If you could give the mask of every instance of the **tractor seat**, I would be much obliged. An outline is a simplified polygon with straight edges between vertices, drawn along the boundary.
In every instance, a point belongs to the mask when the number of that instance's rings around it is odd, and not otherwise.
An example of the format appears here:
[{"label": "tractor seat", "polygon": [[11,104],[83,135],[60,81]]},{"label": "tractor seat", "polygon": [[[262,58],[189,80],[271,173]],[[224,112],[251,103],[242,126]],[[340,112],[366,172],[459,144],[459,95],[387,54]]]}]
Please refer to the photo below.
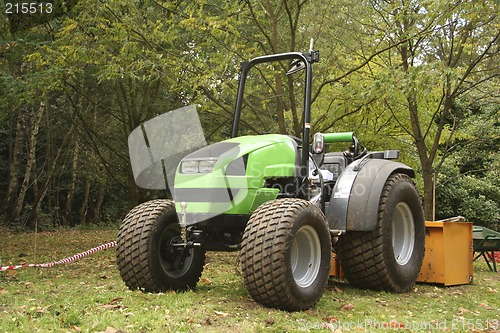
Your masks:
[{"label": "tractor seat", "polygon": [[320,168],[321,169],[330,171],[334,176],[335,181],[347,166],[347,162],[346,157],[342,154],[344,153],[333,152],[335,153],[327,153],[325,154],[323,163]]}]

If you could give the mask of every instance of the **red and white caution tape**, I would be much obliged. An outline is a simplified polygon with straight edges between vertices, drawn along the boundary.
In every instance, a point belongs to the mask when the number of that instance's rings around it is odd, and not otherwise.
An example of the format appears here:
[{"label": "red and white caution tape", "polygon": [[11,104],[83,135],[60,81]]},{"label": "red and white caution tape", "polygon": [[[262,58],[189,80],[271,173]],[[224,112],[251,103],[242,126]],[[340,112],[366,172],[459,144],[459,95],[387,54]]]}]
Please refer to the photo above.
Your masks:
[{"label": "red and white caution tape", "polygon": [[48,268],[60,264],[69,263],[87,256],[94,253],[111,248],[116,247],[116,243],[117,242],[113,241],[108,243],[97,246],[84,252],[79,253],[73,256],[65,258],[55,262],[36,264],[13,265],[0,267],[0,271],[5,271],[18,269],[28,267],[37,267]]}]

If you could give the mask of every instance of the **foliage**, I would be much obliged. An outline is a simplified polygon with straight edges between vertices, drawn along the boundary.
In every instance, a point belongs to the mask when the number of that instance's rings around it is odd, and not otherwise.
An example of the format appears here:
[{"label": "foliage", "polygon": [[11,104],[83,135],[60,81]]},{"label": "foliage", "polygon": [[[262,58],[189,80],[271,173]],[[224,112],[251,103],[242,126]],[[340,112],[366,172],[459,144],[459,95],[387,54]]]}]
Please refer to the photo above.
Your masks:
[{"label": "foliage", "polygon": [[479,108],[474,103],[467,108],[463,130],[455,134],[455,139],[451,144],[444,147],[451,156],[446,159],[442,165],[436,188],[437,202],[437,217],[442,218],[461,215],[479,225],[499,230],[500,216],[500,157],[498,153],[500,146],[500,125],[498,121],[498,104]]},{"label": "foliage", "polygon": [[[432,178],[435,173],[443,184],[452,185],[445,177],[457,177],[452,164],[461,161],[460,149],[449,149],[460,142],[469,142],[465,101],[475,100],[481,112],[498,103],[498,19],[494,1],[379,1],[375,0],[315,2],[294,0],[196,1],[160,1],[91,0],[82,2],[67,1],[62,15],[53,16],[45,23],[12,29],[11,18],[0,12],[0,154],[4,163],[0,165],[0,197],[6,210],[1,214],[19,228],[32,228],[39,217],[54,221],[48,225],[75,225],[121,219],[129,207],[149,198],[169,195],[138,189],[133,181],[127,154],[127,135],[142,122],[164,112],[189,104],[196,104],[208,142],[215,142],[229,137],[240,63],[255,56],[290,51],[306,51],[311,37],[315,39],[314,48],[321,50],[321,61],[315,65],[312,122],[313,131],[354,131],[369,149],[398,149],[402,151],[402,161],[414,167],[419,174],[417,181],[423,193],[428,216],[432,205]],[[244,105],[241,134],[279,132],[299,136],[302,128],[303,84],[301,75],[284,76],[291,64],[283,62],[255,68],[251,73]],[[444,195],[446,186],[438,184],[438,214],[464,214],[465,202],[457,196]],[[474,173],[473,180],[490,183],[490,175]],[[480,198],[471,180],[460,185]],[[475,221],[483,223],[492,216],[474,216]]]},{"label": "foliage", "polygon": [[447,130],[452,133],[458,129],[462,122],[449,123],[448,119],[454,116],[458,118],[453,109],[459,98],[473,94],[477,99],[487,97],[495,93],[494,85],[484,84],[498,78],[498,71],[492,64],[493,59],[498,58],[498,17],[491,13],[495,5],[493,2],[485,1],[478,4],[474,1],[462,1],[455,4],[447,1],[422,2],[418,1],[368,1],[372,14],[361,18],[363,25],[361,31],[375,37],[371,40],[359,38],[360,47],[365,57],[373,53],[373,42],[378,49],[386,49],[371,60],[365,73],[367,94],[372,94],[378,103],[370,105],[370,114],[379,116],[368,123],[383,133],[388,133],[411,145],[410,152],[415,148],[416,169],[420,172],[423,180],[424,206],[427,218],[432,219],[432,174],[437,171],[439,144],[446,139],[443,133]]}]

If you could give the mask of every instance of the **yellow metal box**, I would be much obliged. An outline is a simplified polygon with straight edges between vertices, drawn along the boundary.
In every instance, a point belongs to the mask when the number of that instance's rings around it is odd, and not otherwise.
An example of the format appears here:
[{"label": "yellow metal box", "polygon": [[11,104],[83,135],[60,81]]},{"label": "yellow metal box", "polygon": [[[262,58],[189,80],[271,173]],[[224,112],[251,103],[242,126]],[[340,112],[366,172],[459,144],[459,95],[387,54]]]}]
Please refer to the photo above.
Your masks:
[{"label": "yellow metal box", "polygon": [[344,273],[342,269],[340,260],[339,259],[336,254],[337,253],[332,253],[331,263],[330,276],[330,277],[334,277],[339,279],[343,279],[345,278]]},{"label": "yellow metal box", "polygon": [[431,222],[427,221],[426,226],[425,253],[422,266],[417,281],[422,282],[442,284],[446,286],[465,284],[471,283],[473,278],[473,242],[472,223],[468,222]]}]

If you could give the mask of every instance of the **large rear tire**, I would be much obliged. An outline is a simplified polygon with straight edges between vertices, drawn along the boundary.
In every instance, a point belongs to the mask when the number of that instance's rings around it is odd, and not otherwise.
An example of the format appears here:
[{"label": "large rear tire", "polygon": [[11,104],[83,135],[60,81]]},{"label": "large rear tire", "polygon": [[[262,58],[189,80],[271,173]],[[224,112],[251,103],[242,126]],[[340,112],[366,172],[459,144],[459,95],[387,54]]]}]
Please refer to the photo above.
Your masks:
[{"label": "large rear tire", "polygon": [[385,182],[380,199],[376,229],[370,232],[350,231],[339,237],[338,246],[338,253],[341,260],[343,270],[349,283],[359,288],[364,288],[397,292],[404,292],[410,290],[415,283],[421,267],[425,249],[425,227],[424,216],[421,201],[416,188],[410,177],[404,174],[395,173],[391,175]]},{"label": "large rear tire", "polygon": [[122,279],[131,290],[140,289],[149,292],[160,292],[168,290],[180,290],[194,289],[201,275],[205,259],[205,251],[201,248],[193,248],[186,250],[180,249],[171,245],[181,241],[180,236],[180,230],[174,202],[170,200],[152,200],[137,206],[129,212],[123,221],[118,234],[117,243],[117,263]]},{"label": "large rear tire", "polygon": [[262,204],[251,217],[245,229],[240,256],[244,281],[247,289],[254,300],[263,305],[270,307],[288,311],[304,310],[314,306],[323,294],[329,275],[331,259],[331,240],[328,225],[324,214],[315,206],[308,201],[297,199],[280,199]]}]

